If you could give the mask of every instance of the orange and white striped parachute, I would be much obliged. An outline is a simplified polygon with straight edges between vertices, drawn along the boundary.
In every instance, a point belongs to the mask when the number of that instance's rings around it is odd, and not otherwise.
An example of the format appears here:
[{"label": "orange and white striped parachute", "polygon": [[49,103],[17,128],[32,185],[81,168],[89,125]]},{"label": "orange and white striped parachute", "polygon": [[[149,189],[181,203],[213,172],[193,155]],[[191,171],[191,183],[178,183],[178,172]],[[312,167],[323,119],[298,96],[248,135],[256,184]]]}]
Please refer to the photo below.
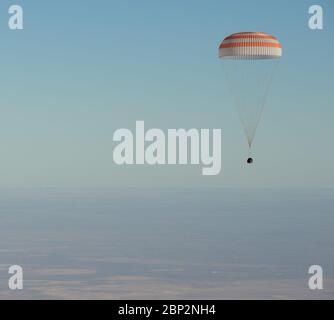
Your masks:
[{"label": "orange and white striped parachute", "polygon": [[256,131],[262,115],[274,73],[277,60],[282,57],[282,46],[277,38],[266,33],[260,32],[242,32],[235,33],[225,38],[219,47],[219,58],[223,61],[223,65],[229,86],[235,99],[235,105],[244,128],[251,155],[251,150]]},{"label": "orange and white striped parachute", "polygon": [[221,44],[219,50],[219,57],[223,59],[274,59],[282,57],[282,47],[278,40],[274,37],[265,33],[259,32],[242,32],[233,34],[225,38]]}]

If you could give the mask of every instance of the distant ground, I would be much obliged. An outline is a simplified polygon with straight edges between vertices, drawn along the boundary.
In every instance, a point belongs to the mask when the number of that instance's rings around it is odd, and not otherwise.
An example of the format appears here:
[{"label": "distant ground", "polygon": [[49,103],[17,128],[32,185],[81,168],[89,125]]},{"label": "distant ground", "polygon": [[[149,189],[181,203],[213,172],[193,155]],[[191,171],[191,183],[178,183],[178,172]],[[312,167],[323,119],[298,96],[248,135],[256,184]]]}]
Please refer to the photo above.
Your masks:
[{"label": "distant ground", "polygon": [[[260,299],[334,299],[334,237],[332,228],[334,221],[332,210],[334,206],[334,193],[330,190],[248,190],[226,189],[138,190],[133,190],[128,194],[114,190],[0,190],[0,299]],[[12,293],[8,288],[8,267],[14,264],[22,265],[24,272],[24,291]],[[324,270],[324,291],[312,291],[308,289],[308,267],[314,264],[320,264]]]}]

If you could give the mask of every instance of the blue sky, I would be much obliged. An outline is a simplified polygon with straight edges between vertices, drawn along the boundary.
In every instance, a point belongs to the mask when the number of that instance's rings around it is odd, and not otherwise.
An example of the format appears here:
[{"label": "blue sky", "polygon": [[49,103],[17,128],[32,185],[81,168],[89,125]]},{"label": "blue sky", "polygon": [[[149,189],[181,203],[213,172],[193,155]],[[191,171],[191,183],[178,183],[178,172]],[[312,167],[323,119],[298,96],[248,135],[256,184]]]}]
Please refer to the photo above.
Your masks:
[{"label": "blue sky", "polygon": [[[0,4],[1,71],[0,130],[1,159],[0,174],[0,187],[122,187],[229,186],[242,187],[251,185],[256,187],[271,186],[333,187],[334,176],[333,123],[334,116],[333,105],[334,43],[334,6],[332,1],[196,1],[177,0],[163,1],[144,0],[140,1],[73,1],[14,1],[3,0]],[[230,33],[249,30],[263,31],[277,36],[283,45],[284,53],[255,142],[256,164],[252,167],[246,167],[247,144],[230,96],[225,86],[223,72],[217,56],[217,49],[221,40]],[[223,173],[216,177],[202,177],[200,167],[117,167],[112,162],[113,132],[119,128],[128,127],[133,129],[136,120],[145,120],[146,127],[173,128],[223,128]],[[22,4],[24,11],[25,30],[11,31],[7,29],[8,6],[12,4]],[[321,4],[324,10],[324,31],[311,31],[308,27],[308,7],[313,4]]]}]

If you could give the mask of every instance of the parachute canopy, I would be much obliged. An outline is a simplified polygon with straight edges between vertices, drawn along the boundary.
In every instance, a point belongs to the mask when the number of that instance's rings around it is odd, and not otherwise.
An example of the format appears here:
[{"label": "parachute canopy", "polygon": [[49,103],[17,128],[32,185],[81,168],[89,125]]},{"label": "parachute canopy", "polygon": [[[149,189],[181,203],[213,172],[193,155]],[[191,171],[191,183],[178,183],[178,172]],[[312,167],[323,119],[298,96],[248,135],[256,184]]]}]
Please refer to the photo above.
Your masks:
[{"label": "parachute canopy", "polygon": [[239,60],[243,59],[247,60],[264,59],[276,59],[282,57],[282,47],[279,41],[275,37],[265,33],[259,32],[239,32],[241,33],[236,33],[229,36],[224,39],[219,48],[219,57],[222,59],[234,59]]}]

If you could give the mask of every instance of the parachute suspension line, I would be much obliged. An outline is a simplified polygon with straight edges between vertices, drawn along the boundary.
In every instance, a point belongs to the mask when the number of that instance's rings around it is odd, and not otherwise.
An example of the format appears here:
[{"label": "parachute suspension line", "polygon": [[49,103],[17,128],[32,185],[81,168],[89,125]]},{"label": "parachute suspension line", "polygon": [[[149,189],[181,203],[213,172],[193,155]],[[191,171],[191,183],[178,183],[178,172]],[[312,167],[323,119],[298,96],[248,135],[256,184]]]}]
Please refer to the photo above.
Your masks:
[{"label": "parachute suspension line", "polygon": [[253,154],[252,153],[252,142],[250,142],[248,143],[249,147],[249,155]]},{"label": "parachute suspension line", "polygon": [[269,77],[269,80],[266,86],[265,87],[265,92],[260,105],[260,109],[259,109],[256,117],[257,121],[256,121],[254,129],[253,137],[250,142],[250,140],[248,140],[250,149],[251,149],[254,137],[255,137],[255,132],[256,132],[262,117],[266,104],[267,100],[273,81],[275,73],[276,70],[279,62],[278,58],[275,62],[274,66]]},{"label": "parachute suspension line", "polygon": [[247,141],[250,150],[251,150],[254,138],[263,114],[274,77],[276,69],[280,60],[278,58],[273,65],[271,72],[265,77],[254,79],[260,89],[262,87],[264,88],[264,92],[259,99],[258,104],[258,109],[255,108],[255,117],[253,122],[251,126],[244,111],[244,102],[241,101],[242,97],[237,93],[238,90],[237,85],[234,81],[232,74],[236,74],[240,75],[240,79],[247,79],[247,70],[244,69],[243,66],[236,63],[233,64],[233,68],[231,70],[227,68],[224,73],[226,79],[225,83],[227,84],[230,91],[233,97],[234,101],[234,105],[236,109],[238,116],[243,128]]},{"label": "parachute suspension line", "polygon": [[[253,139],[250,138],[247,129],[247,122],[242,115],[242,104],[239,97],[234,90],[237,90],[234,86],[232,79],[232,75],[230,74],[234,73],[230,70],[226,70],[224,73],[226,81],[225,82],[228,86],[230,92],[233,98],[235,107],[238,115],[239,121],[241,122],[250,150],[251,148]],[[242,71],[244,74],[244,70],[241,67],[241,66],[237,64],[233,67],[237,69],[236,72],[238,73]]]}]

